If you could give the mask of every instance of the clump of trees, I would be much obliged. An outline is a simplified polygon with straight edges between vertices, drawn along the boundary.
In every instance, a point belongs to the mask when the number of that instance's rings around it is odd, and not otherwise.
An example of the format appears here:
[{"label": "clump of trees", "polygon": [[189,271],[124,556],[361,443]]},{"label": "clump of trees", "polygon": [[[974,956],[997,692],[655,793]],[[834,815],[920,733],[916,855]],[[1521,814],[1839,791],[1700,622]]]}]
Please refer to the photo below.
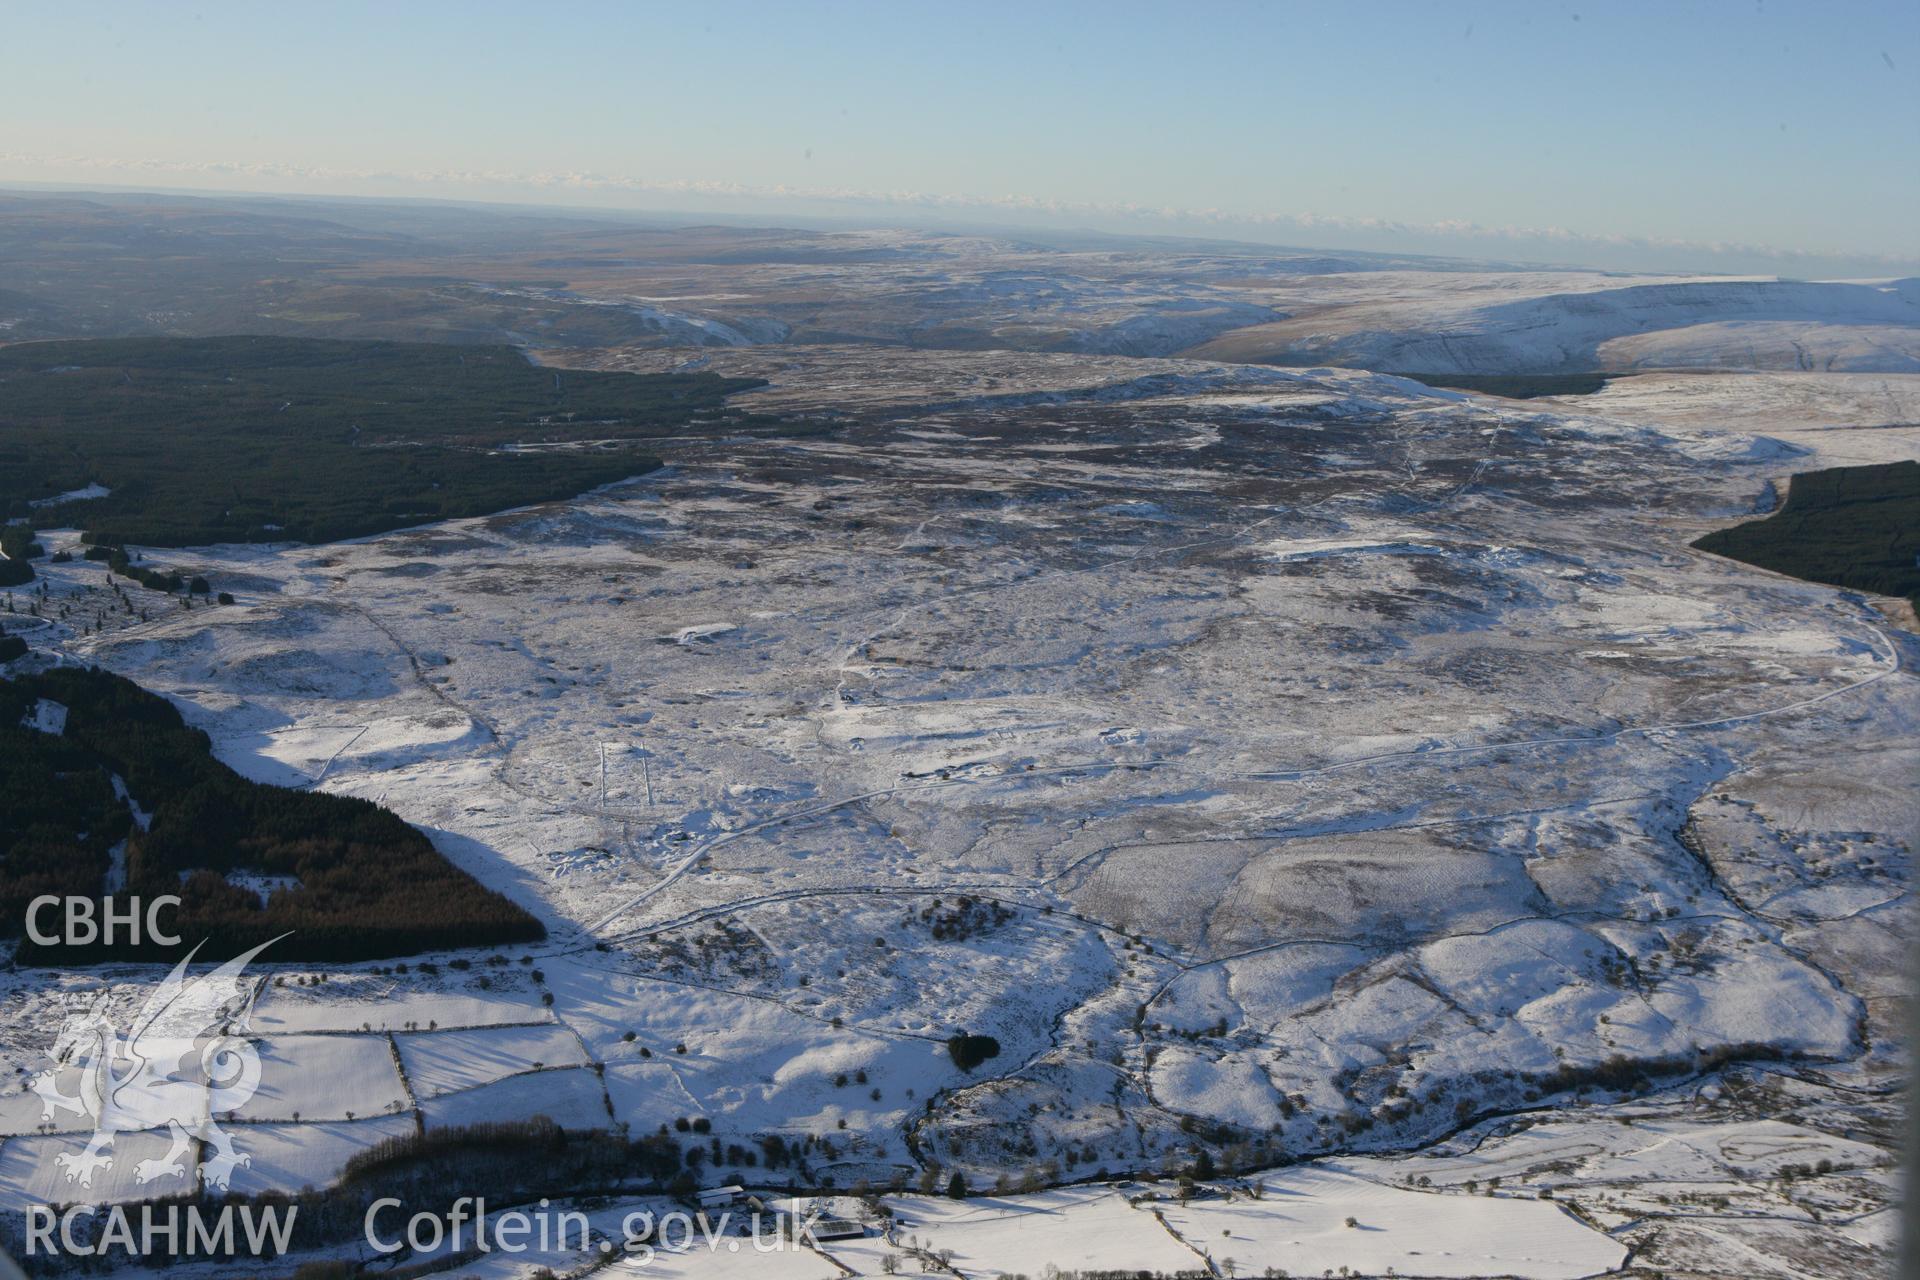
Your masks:
[{"label": "clump of trees", "polygon": [[0,568],[0,587],[22,586],[35,580],[35,574],[29,560],[44,554],[44,548],[34,540],[35,532],[32,527],[24,524],[8,524],[0,528]]},{"label": "clump of trees", "polygon": [[995,1037],[982,1034],[970,1034],[962,1030],[945,1041],[951,1058],[962,1071],[970,1071],[985,1061],[998,1056],[1001,1046]]},{"label": "clump of trees", "polygon": [[1920,462],[1909,460],[1894,463],[1827,469],[1793,475],[1784,505],[1769,517],[1707,534],[1692,545],[1699,549],[1807,580],[1909,599],[1920,608]]},{"label": "clump of trees", "polygon": [[[120,893],[147,898],[176,893],[183,901],[168,929],[184,939],[177,949],[154,943],[44,947],[24,939],[17,955],[26,963],[87,963],[107,960],[168,960],[204,938],[203,958],[232,955],[291,931],[275,948],[275,960],[359,960],[481,945],[534,942],[546,936],[539,922],[447,861],[423,834],[389,811],[363,799],[277,787],[245,779],[212,757],[208,736],[186,725],[170,702],[99,669],[59,668],[0,684],[0,810],[13,819],[0,839],[0,936],[23,932],[25,904],[40,893],[100,897],[112,847],[125,840],[125,883]],[[67,708],[65,732],[53,736],[22,725],[42,698]],[[288,877],[292,883],[265,897],[229,881],[233,872]],[[114,786],[116,777],[151,819],[142,830]]]},{"label": "clump of trees", "polygon": [[1616,1052],[1601,1062],[1586,1064],[1563,1064],[1547,1073],[1533,1073],[1523,1077],[1532,1085],[1525,1096],[1530,1100],[1548,1095],[1590,1088],[1609,1093],[1644,1093],[1650,1091],[1660,1079],[1678,1076],[1711,1074],[1732,1063],[1744,1061],[1777,1061],[1793,1056],[1780,1046],[1761,1042],[1745,1042],[1714,1047],[1689,1053],[1635,1059]]},{"label": "clump of trees", "polygon": [[[154,568],[131,561],[123,546],[116,544],[104,545],[105,557],[110,573],[131,579],[150,589],[170,593],[178,593],[186,582],[177,570]],[[88,548],[87,557],[91,559],[101,558],[93,554],[103,548],[97,544]]]},{"label": "clump of trees", "polygon": [[36,531],[29,525],[22,523],[9,523],[0,529],[0,553],[13,560],[30,560],[45,555],[45,548],[36,541]]},{"label": "clump of trees", "polygon": [[919,912],[919,920],[927,926],[935,941],[964,941],[975,935],[994,931],[1013,919],[1015,912],[997,901],[983,902],[969,895],[962,895],[950,908],[937,898]]}]

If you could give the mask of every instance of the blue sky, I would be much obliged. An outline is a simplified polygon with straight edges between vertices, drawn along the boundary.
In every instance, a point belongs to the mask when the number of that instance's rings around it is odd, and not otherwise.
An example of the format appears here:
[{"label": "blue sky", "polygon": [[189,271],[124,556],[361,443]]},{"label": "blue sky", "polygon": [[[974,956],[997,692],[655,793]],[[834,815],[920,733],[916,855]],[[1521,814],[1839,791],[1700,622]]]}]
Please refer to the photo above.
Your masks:
[{"label": "blue sky", "polygon": [[1883,274],[1920,267],[1920,2],[1560,3],[978,4],[518,4],[118,5],[8,0],[0,36],[0,180],[521,201],[872,221],[1086,227],[1324,246],[1690,269]]}]

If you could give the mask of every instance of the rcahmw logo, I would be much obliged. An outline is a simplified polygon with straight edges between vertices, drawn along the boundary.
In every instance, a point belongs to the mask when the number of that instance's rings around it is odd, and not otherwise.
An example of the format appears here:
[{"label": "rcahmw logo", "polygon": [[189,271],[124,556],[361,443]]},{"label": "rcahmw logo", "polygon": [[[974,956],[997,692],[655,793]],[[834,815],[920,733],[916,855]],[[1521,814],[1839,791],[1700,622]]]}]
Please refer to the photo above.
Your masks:
[{"label": "rcahmw logo", "polygon": [[48,1205],[29,1205],[26,1220],[26,1256],[158,1258],[279,1257],[287,1252],[298,1209],[298,1205],[226,1205],[209,1211],[196,1204],[171,1203],[164,1205],[73,1206],[60,1213]]},{"label": "rcahmw logo", "polygon": [[[213,1117],[242,1107],[260,1084],[261,1062],[243,1021],[252,997],[252,983],[244,977],[246,965],[278,937],[251,949],[201,978],[189,980],[187,973],[198,944],[151,993],[124,1035],[103,1011],[104,1000],[66,1018],[51,1054],[55,1065],[36,1074],[31,1088],[41,1099],[44,1119],[55,1124],[68,1112],[92,1121],[93,1132],[83,1151],[61,1153],[54,1158],[67,1184],[90,1188],[100,1172],[113,1170],[116,1136],[164,1130],[171,1142],[163,1156],[138,1161],[131,1172],[138,1188],[169,1178],[186,1180],[195,1138],[204,1146],[199,1172],[203,1186],[226,1190],[235,1169],[250,1163]],[[62,1078],[74,1079],[78,1093],[67,1093]],[[155,1192],[177,1193],[186,1187],[162,1187]]]}]

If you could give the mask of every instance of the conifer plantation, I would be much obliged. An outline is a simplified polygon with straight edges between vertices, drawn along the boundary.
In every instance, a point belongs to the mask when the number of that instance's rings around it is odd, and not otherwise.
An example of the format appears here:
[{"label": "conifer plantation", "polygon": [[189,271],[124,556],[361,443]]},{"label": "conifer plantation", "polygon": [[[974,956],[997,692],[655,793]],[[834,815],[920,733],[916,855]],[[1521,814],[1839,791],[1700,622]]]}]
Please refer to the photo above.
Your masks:
[{"label": "conifer plantation", "polygon": [[[450,948],[532,942],[545,936],[539,922],[447,861],[421,832],[369,800],[251,782],[214,758],[206,734],[187,725],[168,701],[102,670],[65,667],[0,683],[0,804],[11,820],[0,849],[0,926],[16,937],[23,929],[27,905],[40,894],[98,896],[106,891],[116,849],[124,843],[124,884],[114,896],[180,895],[184,902],[164,928],[182,938],[182,946],[42,947],[23,937],[19,958],[29,963],[79,963],[132,959],[169,960],[203,939],[202,959],[229,956],[291,931],[273,950],[276,960],[362,960]],[[66,708],[64,731],[56,734],[28,725],[42,699]],[[151,818],[143,829],[134,807]]]}]

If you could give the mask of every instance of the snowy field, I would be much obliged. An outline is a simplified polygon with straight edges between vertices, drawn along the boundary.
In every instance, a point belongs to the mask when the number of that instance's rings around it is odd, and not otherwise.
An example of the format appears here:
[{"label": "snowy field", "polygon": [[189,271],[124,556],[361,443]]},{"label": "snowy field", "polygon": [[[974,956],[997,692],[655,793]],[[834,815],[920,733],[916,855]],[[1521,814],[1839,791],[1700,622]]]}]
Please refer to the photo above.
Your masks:
[{"label": "snowy field", "polygon": [[[781,1263],[795,1275],[878,1274],[884,1254],[949,1250],[961,1276],[1100,1267],[1569,1277],[1640,1265],[1752,1277],[1868,1274],[1887,1265],[1912,843],[1916,646],[1873,602],[1693,553],[1691,539],[1754,511],[1796,469],[1912,445],[1907,387],[1753,374],[1720,424],[1685,377],[1552,402],[1503,402],[1356,371],[1266,369],[1207,361],[1010,359],[988,386],[977,353],[902,355],[924,395],[843,398],[830,359],[785,349],[767,404],[842,417],[816,438],[668,442],[666,470],[574,500],[323,547],[224,547],[148,553],[238,598],[88,635],[57,627],[64,650],[166,693],[243,773],[380,801],[549,926],[542,946],[323,968],[264,965],[251,1019],[263,1084],[233,1124],[249,1191],[325,1184],[352,1153],[393,1132],[547,1115],[567,1128],[697,1131],[750,1154],[765,1135],[805,1144],[806,1185],[869,1190],[897,1219],[889,1234]],[[0,1123],[0,1200],[58,1196],[50,1157],[84,1135],[44,1133],[23,1080],[48,1046],[9,1031]],[[11,1026],[43,1025],[57,995],[131,1006],[156,975],[125,969],[83,980],[0,974]],[[84,604],[104,569],[83,560],[45,566],[57,595]],[[928,1169],[964,1175],[972,1200],[906,1195]],[[995,1038],[998,1055],[962,1070],[945,1044],[961,1031]],[[748,1264],[688,1257],[649,1274],[723,1277]],[[702,1179],[757,1184],[766,1172],[728,1153]],[[1186,1204],[1172,1179],[1206,1159]]]},{"label": "snowy field", "polygon": [[230,1189],[241,1194],[275,1191],[295,1194],[305,1188],[324,1188],[336,1180],[351,1157],[388,1139],[405,1136],[415,1130],[412,1115],[391,1115],[332,1124],[262,1124],[236,1129],[236,1146],[248,1156],[248,1163],[234,1172]]}]

